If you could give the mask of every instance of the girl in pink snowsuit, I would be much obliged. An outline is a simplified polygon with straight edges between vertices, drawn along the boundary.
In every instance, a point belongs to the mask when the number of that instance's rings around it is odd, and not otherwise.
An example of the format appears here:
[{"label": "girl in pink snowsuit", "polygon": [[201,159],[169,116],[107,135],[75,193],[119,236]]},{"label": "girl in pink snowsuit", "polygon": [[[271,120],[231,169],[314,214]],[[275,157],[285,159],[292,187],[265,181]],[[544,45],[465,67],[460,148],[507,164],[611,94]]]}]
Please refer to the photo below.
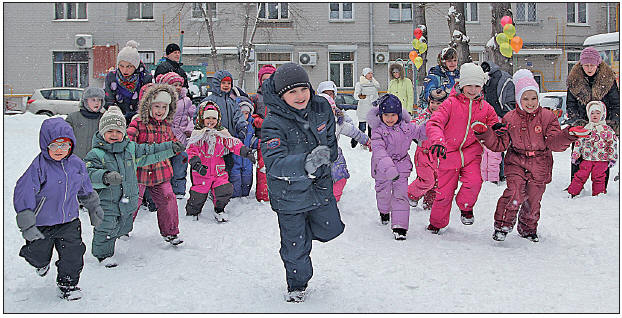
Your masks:
[{"label": "girl in pink snowsuit", "polygon": [[386,94],[374,102],[373,106],[367,116],[367,121],[372,129],[371,146],[372,150],[371,167],[371,175],[375,180],[376,200],[382,223],[387,224],[390,218],[392,223],[391,227],[396,240],[404,240],[409,226],[409,212],[410,208],[407,195],[408,179],[413,167],[408,151],[413,139],[425,140],[425,126],[411,123],[411,118],[407,111],[403,109],[399,98],[391,94]]},{"label": "girl in pink snowsuit", "polygon": [[215,217],[218,222],[224,222],[228,219],[224,209],[233,194],[233,186],[229,181],[228,174],[225,169],[225,164],[223,156],[230,152],[247,158],[255,164],[254,152],[243,144],[240,140],[234,137],[220,124],[221,118],[219,107],[212,101],[205,101],[199,107],[195,124],[195,129],[188,140],[187,151],[192,172],[191,176],[192,184],[190,191],[190,196],[186,206],[186,214],[198,218],[210,192],[213,197]]},{"label": "girl in pink snowsuit", "polygon": [[430,152],[441,158],[438,170],[438,186],[437,195],[431,211],[428,230],[436,234],[442,228],[448,226],[451,204],[460,179],[462,185],[456,196],[456,202],[461,211],[461,222],[466,225],[471,225],[474,221],[473,208],[481,188],[482,181],[480,169],[481,157],[483,149],[481,145],[474,135],[472,125],[478,122],[491,126],[498,122],[497,116],[494,110],[483,98],[481,94],[482,88],[487,79],[487,75],[483,71],[480,66],[472,63],[464,63],[460,69],[460,76],[459,83],[454,86],[449,97],[432,116],[426,125],[426,131],[431,147]]}]

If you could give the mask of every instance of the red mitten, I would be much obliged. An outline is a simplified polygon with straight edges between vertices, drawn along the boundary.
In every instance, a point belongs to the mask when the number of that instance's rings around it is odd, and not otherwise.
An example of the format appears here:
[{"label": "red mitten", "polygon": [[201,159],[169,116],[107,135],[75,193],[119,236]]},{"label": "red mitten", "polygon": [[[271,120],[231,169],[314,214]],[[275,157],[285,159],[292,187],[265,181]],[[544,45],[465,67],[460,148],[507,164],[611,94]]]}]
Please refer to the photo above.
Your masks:
[{"label": "red mitten", "polygon": [[253,125],[257,128],[261,128],[263,122],[263,118],[262,118],[257,114],[253,114],[252,117],[254,118]]},{"label": "red mitten", "polygon": [[575,136],[579,138],[584,138],[590,135],[590,131],[586,129],[581,126],[574,126],[576,127],[571,127],[569,130],[569,134]]},{"label": "red mitten", "polygon": [[488,128],[484,123],[477,121],[476,121],[471,124],[471,129],[473,129],[474,133],[478,134],[482,134],[486,132],[488,129]]},{"label": "red mitten", "polygon": [[131,137],[136,137],[138,134],[138,132],[136,128],[134,127],[128,127],[126,131],[127,135]]}]

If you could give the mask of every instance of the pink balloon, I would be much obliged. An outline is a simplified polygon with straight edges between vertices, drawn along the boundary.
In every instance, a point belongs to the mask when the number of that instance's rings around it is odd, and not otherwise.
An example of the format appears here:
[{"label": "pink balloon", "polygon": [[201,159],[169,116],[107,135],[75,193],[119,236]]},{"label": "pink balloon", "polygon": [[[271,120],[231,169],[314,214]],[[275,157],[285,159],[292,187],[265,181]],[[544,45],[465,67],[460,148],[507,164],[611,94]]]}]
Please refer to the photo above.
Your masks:
[{"label": "pink balloon", "polygon": [[512,22],[512,18],[509,16],[506,16],[502,17],[500,22],[502,26],[504,26],[509,23],[510,25]]}]

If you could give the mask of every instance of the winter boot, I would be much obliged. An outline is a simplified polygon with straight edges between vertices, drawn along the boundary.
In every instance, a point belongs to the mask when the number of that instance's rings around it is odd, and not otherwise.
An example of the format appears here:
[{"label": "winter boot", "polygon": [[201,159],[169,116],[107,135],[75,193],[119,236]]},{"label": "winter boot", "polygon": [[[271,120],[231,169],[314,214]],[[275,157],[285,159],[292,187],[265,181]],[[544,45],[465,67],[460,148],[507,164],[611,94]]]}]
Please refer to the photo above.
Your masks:
[{"label": "winter boot", "polygon": [[390,214],[388,213],[385,214],[381,213],[380,214],[381,223],[384,225],[388,224],[390,220]]},{"label": "winter boot", "polygon": [[82,293],[81,289],[77,286],[68,286],[58,285],[59,291],[59,297],[61,298],[69,301],[78,300],[82,298]]},{"label": "winter boot", "polygon": [[228,216],[226,212],[225,213],[224,208],[216,208],[215,206],[214,211],[214,216],[218,223],[223,223],[228,221]]},{"label": "winter boot", "polygon": [[36,268],[36,272],[39,276],[43,277],[46,276],[50,268],[50,264],[49,263],[45,266],[40,268]]},{"label": "winter boot", "polygon": [[306,292],[303,288],[303,290],[293,290],[288,292],[286,296],[286,301],[288,302],[292,302],[297,303],[304,302],[306,294]]},{"label": "winter boot", "polygon": [[434,226],[431,224],[429,224],[427,228],[427,230],[431,232],[433,234],[438,234],[440,230],[441,229]]},{"label": "winter boot", "polygon": [[527,239],[533,242],[539,242],[539,240],[538,235],[534,233],[535,234],[531,234],[523,235],[522,237]]},{"label": "winter boot", "polygon": [[475,222],[474,221],[473,211],[467,211],[461,210],[461,222],[465,225],[471,225]]},{"label": "winter boot", "polygon": [[495,230],[492,237],[494,241],[504,241],[508,233],[507,232],[495,229]]},{"label": "winter boot", "polygon": [[118,266],[118,262],[114,256],[109,256],[111,257],[102,258],[98,258],[100,264],[107,268],[113,268]]},{"label": "winter boot", "polygon": [[406,238],[407,231],[406,229],[398,228],[394,228],[393,231],[394,236],[395,240],[405,240]]},{"label": "winter boot", "polygon": [[174,246],[178,245],[184,242],[183,240],[178,237],[178,235],[167,235],[169,236],[164,236],[165,241],[169,243]]}]

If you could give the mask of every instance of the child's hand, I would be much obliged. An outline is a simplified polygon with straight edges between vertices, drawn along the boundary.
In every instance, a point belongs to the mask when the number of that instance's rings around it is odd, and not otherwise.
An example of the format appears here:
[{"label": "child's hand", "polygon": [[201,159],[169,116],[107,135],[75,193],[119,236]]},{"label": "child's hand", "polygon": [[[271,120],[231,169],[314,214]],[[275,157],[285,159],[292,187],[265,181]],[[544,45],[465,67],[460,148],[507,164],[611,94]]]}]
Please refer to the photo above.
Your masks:
[{"label": "child's hand", "polygon": [[491,127],[497,136],[501,136],[505,134],[506,134],[508,129],[507,124],[503,123],[496,123]]},{"label": "child's hand", "polygon": [[308,174],[314,174],[319,167],[325,164],[330,165],[330,148],[324,145],[320,145],[313,149],[307,156],[305,162],[305,169]]},{"label": "child's hand", "polygon": [[248,159],[254,164],[256,163],[255,152],[256,154],[256,149],[252,149],[248,147],[244,146],[243,145],[240,149],[240,156],[244,157]]},{"label": "child's hand", "polygon": [[264,119],[262,118],[257,114],[253,114],[252,117],[254,118],[253,125],[257,128],[261,128]]},{"label": "child's hand", "polygon": [[473,129],[474,133],[479,135],[485,133],[488,129],[488,127],[483,123],[479,121],[476,121],[471,124],[471,129]]},{"label": "child's hand", "polygon": [[371,144],[371,140],[368,140],[368,141],[365,145],[368,149],[369,152],[372,152]]},{"label": "child's hand", "polygon": [[186,147],[181,142],[177,141],[173,141],[172,144],[172,148],[173,152],[177,154],[178,153],[185,151]]},{"label": "child's hand", "polygon": [[184,133],[186,137],[191,137],[192,131],[185,131]]},{"label": "child's hand", "polygon": [[569,134],[575,136],[579,138],[584,138],[590,135],[590,131],[586,129],[581,126],[574,126],[576,127],[571,127],[569,130]]},{"label": "child's hand", "polygon": [[45,237],[39,230],[35,225],[36,221],[36,216],[32,210],[27,209],[17,213],[17,224],[20,229],[24,238],[28,241],[34,241],[38,239],[45,239]]},{"label": "child's hand", "polygon": [[104,216],[104,212],[102,208],[98,205],[95,209],[91,210],[88,210],[89,216],[91,222],[91,226],[98,227],[102,224]]},{"label": "child's hand", "polygon": [[123,178],[118,172],[114,171],[107,171],[109,172],[105,172],[102,178],[102,180],[105,185],[112,186],[121,184],[123,182]]},{"label": "child's hand", "polygon": [[189,162],[191,169],[197,172],[202,176],[205,176],[207,173],[207,167],[201,164],[201,161],[199,157],[197,156],[193,156],[195,157],[190,158]]},{"label": "child's hand", "polygon": [[432,145],[429,149],[432,154],[436,153],[435,155],[438,157],[443,157],[441,158],[446,159],[446,147],[442,145],[438,144]]}]

